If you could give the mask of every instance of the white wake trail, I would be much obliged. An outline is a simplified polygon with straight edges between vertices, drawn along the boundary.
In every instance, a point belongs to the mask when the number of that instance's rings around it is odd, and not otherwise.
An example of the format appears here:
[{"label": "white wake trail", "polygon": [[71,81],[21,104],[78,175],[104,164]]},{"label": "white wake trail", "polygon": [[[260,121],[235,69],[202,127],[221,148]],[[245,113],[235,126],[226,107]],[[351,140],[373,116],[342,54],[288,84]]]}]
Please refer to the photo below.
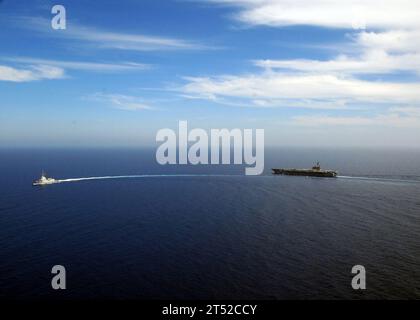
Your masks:
[{"label": "white wake trail", "polygon": [[420,181],[418,180],[399,179],[387,178],[373,177],[369,177],[349,176],[337,176],[337,178],[345,179],[360,180],[372,181],[381,182],[394,182],[399,183],[397,182],[410,183],[420,183]]},{"label": "white wake trail", "polygon": [[116,179],[120,179],[143,178],[148,178],[171,177],[238,177],[242,175],[233,175],[211,174],[164,174],[154,175],[144,174],[142,175],[130,175],[112,176],[108,176],[86,177],[76,178],[64,179],[60,179],[56,180],[56,183],[75,182],[82,181],[95,180]]},{"label": "white wake trail", "polygon": [[[169,177],[173,178],[180,177],[240,177],[250,177],[250,176],[242,175],[216,174],[143,174],[139,175],[129,175],[107,176],[102,176],[86,177],[63,179],[58,179],[53,183],[59,183],[74,182],[96,180],[121,179],[151,178],[156,178]],[[420,180],[412,180],[394,179],[375,177],[348,176],[337,176],[337,178],[342,179],[360,180],[376,182],[412,183],[420,183]],[[252,177],[272,177],[268,175],[262,175],[260,176],[251,176]]]}]

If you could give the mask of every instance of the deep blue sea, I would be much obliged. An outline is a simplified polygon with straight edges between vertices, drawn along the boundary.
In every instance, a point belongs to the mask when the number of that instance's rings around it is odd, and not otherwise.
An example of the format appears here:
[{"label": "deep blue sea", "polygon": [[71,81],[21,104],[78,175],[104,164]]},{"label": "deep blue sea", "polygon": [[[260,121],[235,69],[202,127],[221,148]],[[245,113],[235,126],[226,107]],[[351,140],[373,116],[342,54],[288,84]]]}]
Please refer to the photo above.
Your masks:
[{"label": "deep blue sea", "polygon": [[[245,176],[243,166],[162,166],[155,163],[155,149],[20,149],[0,150],[0,297],[16,299],[321,299],[420,298],[420,150],[324,149],[279,148],[266,150],[265,173],[260,176]],[[275,176],[270,174],[270,167],[311,167],[318,160],[324,168],[339,170],[341,177],[335,179]],[[149,174],[157,176],[62,183],[43,187],[32,187],[32,180],[39,178],[42,169],[56,179],[102,176]],[[67,273],[67,290],[51,290],[51,267],[58,264],[65,266]],[[367,270],[366,291],[354,291],[351,286],[351,267],[359,263]],[[158,176],[164,175],[190,174],[195,176]]]}]

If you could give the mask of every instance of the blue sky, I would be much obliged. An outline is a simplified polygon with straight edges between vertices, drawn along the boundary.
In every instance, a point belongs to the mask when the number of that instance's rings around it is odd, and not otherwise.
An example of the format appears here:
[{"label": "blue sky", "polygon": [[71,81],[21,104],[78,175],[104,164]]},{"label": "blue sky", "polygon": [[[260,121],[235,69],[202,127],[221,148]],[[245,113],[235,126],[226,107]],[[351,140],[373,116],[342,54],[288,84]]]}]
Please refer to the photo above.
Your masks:
[{"label": "blue sky", "polygon": [[[0,146],[130,146],[155,145],[155,134],[161,128],[176,128],[179,120],[188,120],[190,127],[215,128],[265,128],[266,145],[369,146],[420,146],[420,23],[417,16],[420,3],[414,0],[392,1],[316,1],[250,0],[166,1],[132,0],[118,1],[46,0],[20,1],[2,0],[0,7]],[[56,3],[66,7],[67,28],[62,30],[51,29],[51,9]]]}]

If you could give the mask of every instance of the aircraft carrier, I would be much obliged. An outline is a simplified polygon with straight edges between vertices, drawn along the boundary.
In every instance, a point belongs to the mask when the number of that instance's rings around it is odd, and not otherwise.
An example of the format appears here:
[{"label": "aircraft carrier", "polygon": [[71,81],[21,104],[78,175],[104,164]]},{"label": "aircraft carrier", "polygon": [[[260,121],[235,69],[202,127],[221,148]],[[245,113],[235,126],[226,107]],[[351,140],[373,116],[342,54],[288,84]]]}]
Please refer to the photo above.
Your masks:
[{"label": "aircraft carrier", "polygon": [[331,170],[322,170],[320,166],[319,161],[317,164],[310,169],[290,169],[274,168],[272,169],[272,173],[278,175],[304,176],[323,177],[333,178],[337,176],[337,171]]}]

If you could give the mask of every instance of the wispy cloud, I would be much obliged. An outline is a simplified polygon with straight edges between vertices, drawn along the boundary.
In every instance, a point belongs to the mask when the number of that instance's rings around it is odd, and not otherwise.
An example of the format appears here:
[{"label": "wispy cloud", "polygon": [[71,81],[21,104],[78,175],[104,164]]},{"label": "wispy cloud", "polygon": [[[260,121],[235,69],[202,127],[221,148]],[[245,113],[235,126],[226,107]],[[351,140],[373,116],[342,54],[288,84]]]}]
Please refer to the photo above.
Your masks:
[{"label": "wispy cloud", "polygon": [[263,72],[258,74],[235,76],[202,77],[186,78],[188,83],[181,88],[184,93],[205,99],[213,100],[219,97],[246,98],[251,100],[262,99],[275,99],[279,101],[291,99],[323,99],[327,101],[340,100],[375,102],[415,102],[420,103],[420,83],[379,82],[362,80],[351,77],[341,76],[330,74],[293,74],[277,72]]},{"label": "wispy cloud", "polygon": [[[326,60],[307,59],[260,59],[252,62],[260,69],[253,73],[215,75],[211,77],[186,77],[186,83],[179,89],[185,96],[210,100],[214,102],[239,102],[257,107],[278,106],[300,107],[311,109],[348,109],[349,105],[372,110],[371,117],[355,114],[351,116],[311,115],[294,118],[294,123],[304,124],[373,125],[377,124],[398,125],[418,125],[420,105],[420,22],[418,18],[420,7],[419,1],[405,0],[398,2],[390,0],[372,0],[368,1],[302,0],[295,1],[285,0],[208,0],[208,2],[230,6],[236,9],[233,18],[249,26],[267,26],[275,28],[300,25],[344,29],[348,34],[348,45],[352,50]],[[399,103],[398,110],[388,106]],[[335,48],[343,48],[342,43]]]},{"label": "wispy cloud", "polygon": [[355,51],[352,56],[346,55],[340,55],[332,59],[323,61],[306,59],[294,60],[259,60],[255,61],[255,65],[269,69],[280,69],[300,71],[306,72],[352,74],[384,74],[403,71],[407,72],[420,74],[420,29],[418,30],[408,30],[369,32],[364,31],[356,33],[352,38],[351,44]]},{"label": "wispy cloud", "polygon": [[390,112],[399,114],[405,116],[410,116],[415,117],[420,119],[420,108],[413,107],[409,106],[404,106],[406,107],[396,107],[390,108]]},{"label": "wispy cloud", "polygon": [[384,51],[378,50],[372,50],[365,53],[358,57],[351,57],[343,55],[339,56],[335,59],[323,61],[303,59],[297,60],[259,60],[255,61],[255,65],[269,69],[276,69],[291,70],[315,73],[328,73],[351,74],[383,74],[402,71],[411,72],[420,74],[420,53],[409,53],[397,55],[392,55]]},{"label": "wispy cloud", "polygon": [[315,127],[336,126],[334,127],[347,126],[355,127],[366,126],[379,126],[413,128],[418,128],[420,125],[420,116],[415,116],[401,115],[400,113],[390,112],[389,113],[372,116],[373,117],[351,116],[344,117],[342,116],[320,115],[313,115],[297,116],[292,118],[292,123],[295,125]]},{"label": "wispy cloud", "polygon": [[72,40],[80,41],[96,48],[141,51],[183,50],[196,50],[209,49],[210,47],[191,41],[175,38],[141,34],[115,32],[109,31],[94,27],[77,24],[73,22],[68,24],[67,29],[56,32],[50,27],[50,20],[38,17],[21,17],[19,25],[39,32],[52,37],[57,37]]},{"label": "wispy cloud", "polygon": [[0,81],[19,82],[25,82],[36,81],[46,79],[60,79],[65,77],[65,73],[63,69],[58,67],[46,65],[32,65],[25,68],[16,68],[4,65],[0,65]]},{"label": "wispy cloud", "polygon": [[151,106],[143,99],[138,97],[126,95],[118,94],[95,93],[84,98],[88,100],[101,102],[111,106],[116,109],[129,111],[148,110],[154,110],[157,109]]},{"label": "wispy cloud", "polygon": [[276,27],[296,25],[308,25],[332,28],[348,28],[368,26],[368,28],[397,29],[408,27],[413,28],[418,28],[420,24],[418,17],[419,5],[417,1],[409,0],[393,1],[395,0],[371,0],[367,1],[359,0],[340,1],[332,0],[208,0],[208,2],[229,5],[238,8],[238,12],[233,16],[240,21],[250,25],[262,25]]},{"label": "wispy cloud", "polygon": [[59,60],[41,59],[25,57],[6,57],[1,59],[3,60],[26,64],[45,65],[52,66],[65,69],[70,69],[87,71],[98,72],[116,72],[133,71],[137,71],[146,70],[152,68],[152,66],[148,64],[137,63],[131,62],[109,63],[86,62],[84,61],[67,61]]},{"label": "wispy cloud", "polygon": [[66,70],[74,70],[105,73],[128,72],[140,71],[149,69],[153,66],[149,65],[131,62],[113,63],[100,63],[77,61],[62,61],[58,60],[42,59],[23,57],[0,57],[0,60],[13,63],[13,65],[0,65],[0,81],[21,82],[26,82],[42,80],[62,79],[66,77]]}]

